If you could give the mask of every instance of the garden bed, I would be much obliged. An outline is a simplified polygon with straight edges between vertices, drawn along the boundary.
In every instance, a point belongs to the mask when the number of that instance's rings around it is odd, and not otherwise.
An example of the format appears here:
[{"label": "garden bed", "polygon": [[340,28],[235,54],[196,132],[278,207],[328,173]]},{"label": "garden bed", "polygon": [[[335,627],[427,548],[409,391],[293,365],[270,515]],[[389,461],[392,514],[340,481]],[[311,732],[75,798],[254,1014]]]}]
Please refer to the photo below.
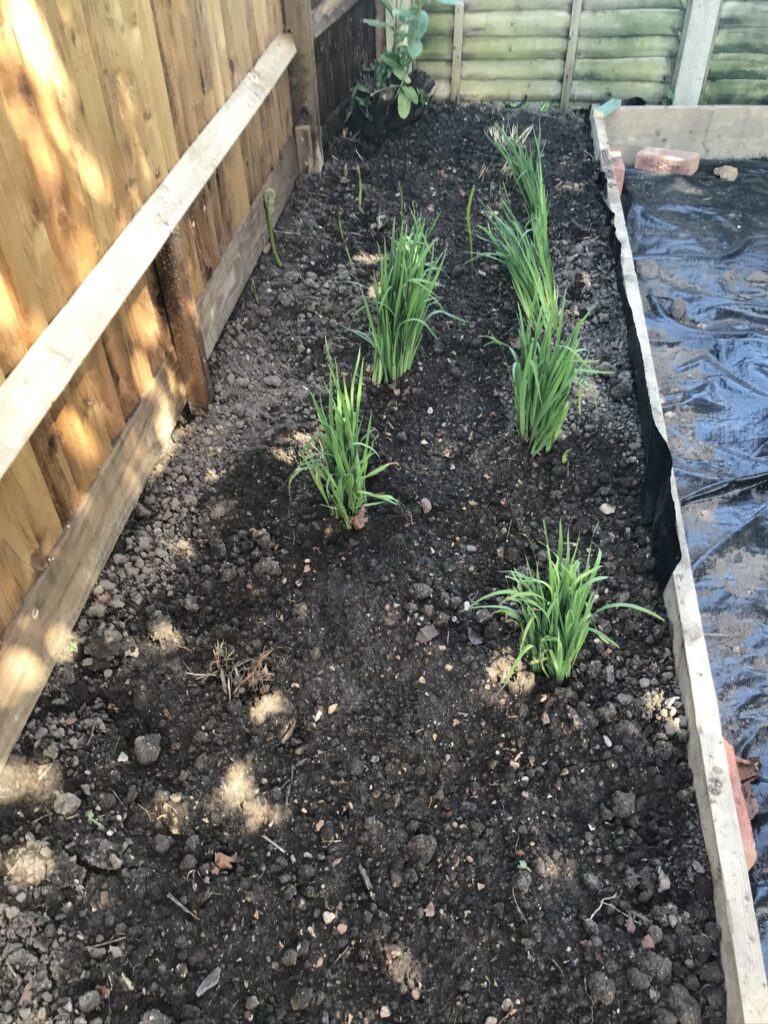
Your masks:
[{"label": "garden bed", "polygon": [[[603,548],[608,600],[630,599],[663,611],[640,507],[644,459],[607,217],[584,119],[542,115],[555,270],[575,310],[591,310],[584,343],[605,371],[553,452],[533,462],[516,434],[503,356],[483,339],[514,334],[514,294],[501,268],[466,266],[465,206],[470,187],[477,185],[476,207],[498,190],[498,159],[483,134],[495,117],[490,109],[445,107],[374,151],[345,138],[334,141],[322,178],[302,178],[277,230],[284,270],[264,256],[219,345],[213,372],[218,395],[209,415],[178,430],[166,465],[152,479],[80,622],[71,662],[55,672],[0,784],[2,967],[0,1022],[75,1017],[120,1021],[148,1020],[394,1021],[660,1022],[722,1021],[725,1013],[712,894],[685,751],[686,737],[666,625],[620,610],[604,617],[621,650],[590,643],[567,686],[557,688],[522,672],[505,692],[497,680],[515,654],[515,636],[493,618],[463,611],[465,602],[493,588],[561,518]],[[381,454],[397,464],[383,477],[404,508],[373,511],[366,530],[350,534],[329,523],[304,480],[286,491],[299,440],[313,428],[308,390],[323,390],[325,336],[343,365],[350,365],[358,345],[347,331],[377,248],[400,205],[403,200],[440,217],[436,231],[448,248],[443,301],[460,320],[443,319],[402,386],[367,390]],[[270,676],[229,700],[217,676],[204,677],[214,646],[223,642],[243,661],[265,653]],[[216,871],[216,853],[238,857],[232,870]],[[216,986],[196,998],[202,981],[220,967]],[[364,190],[358,210],[357,164]]]}]

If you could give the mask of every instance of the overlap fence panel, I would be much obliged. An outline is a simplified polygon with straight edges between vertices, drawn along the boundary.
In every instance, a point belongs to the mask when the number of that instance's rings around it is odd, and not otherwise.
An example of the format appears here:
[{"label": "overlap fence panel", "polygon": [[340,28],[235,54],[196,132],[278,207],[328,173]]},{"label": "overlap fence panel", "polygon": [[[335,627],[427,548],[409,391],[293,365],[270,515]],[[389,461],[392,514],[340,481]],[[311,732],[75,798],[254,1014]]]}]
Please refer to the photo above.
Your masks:
[{"label": "overlap fence panel", "polygon": [[[768,0],[693,0],[692,18],[686,19],[688,0],[466,0],[456,8],[429,1],[430,25],[420,66],[436,80],[438,97],[457,96],[466,100],[559,101],[562,106],[584,106],[613,97],[659,103],[675,100],[675,78],[695,73],[679,66],[684,40],[688,32],[695,50],[704,46],[701,24],[707,18],[717,26],[712,55],[702,53],[706,83],[701,94],[701,103],[759,103],[768,100]],[[694,99],[683,102],[695,103],[700,91],[697,83]]]}]

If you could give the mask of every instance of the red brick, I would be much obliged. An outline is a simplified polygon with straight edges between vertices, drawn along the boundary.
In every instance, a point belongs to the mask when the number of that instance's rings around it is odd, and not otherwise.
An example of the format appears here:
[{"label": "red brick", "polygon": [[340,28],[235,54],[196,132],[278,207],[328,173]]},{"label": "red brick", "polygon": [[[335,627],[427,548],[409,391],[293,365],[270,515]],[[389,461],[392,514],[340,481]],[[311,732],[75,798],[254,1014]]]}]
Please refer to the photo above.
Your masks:
[{"label": "red brick", "polygon": [[726,740],[724,740],[731,782],[746,864],[748,872],[755,865],[757,857],[754,837],[750,818],[742,788],[739,770],[733,746]]},{"label": "red brick", "polygon": [[687,176],[693,175],[699,169],[700,155],[694,152],[654,147],[645,147],[637,152],[634,165],[636,169],[658,174],[671,174]]},{"label": "red brick", "polygon": [[621,150],[616,149],[612,149],[608,152],[613,163],[618,192],[622,194],[625,175],[625,165],[622,156]]}]

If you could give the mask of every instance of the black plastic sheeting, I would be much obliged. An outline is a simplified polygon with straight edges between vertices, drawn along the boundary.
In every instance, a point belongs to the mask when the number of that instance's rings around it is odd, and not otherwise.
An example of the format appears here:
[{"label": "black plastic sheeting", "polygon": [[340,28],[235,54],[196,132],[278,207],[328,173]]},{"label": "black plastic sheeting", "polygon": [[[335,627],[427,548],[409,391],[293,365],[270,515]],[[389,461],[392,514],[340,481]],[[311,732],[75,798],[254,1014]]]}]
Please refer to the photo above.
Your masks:
[{"label": "black plastic sheeting", "polygon": [[628,227],[644,300],[653,354],[711,664],[718,692],[724,733],[740,755],[761,759],[762,779],[754,791],[761,812],[753,823],[759,858],[751,876],[765,960],[768,965],[768,161],[738,164],[739,178],[731,184],[713,176],[714,164],[704,164],[693,178],[627,172]]}]

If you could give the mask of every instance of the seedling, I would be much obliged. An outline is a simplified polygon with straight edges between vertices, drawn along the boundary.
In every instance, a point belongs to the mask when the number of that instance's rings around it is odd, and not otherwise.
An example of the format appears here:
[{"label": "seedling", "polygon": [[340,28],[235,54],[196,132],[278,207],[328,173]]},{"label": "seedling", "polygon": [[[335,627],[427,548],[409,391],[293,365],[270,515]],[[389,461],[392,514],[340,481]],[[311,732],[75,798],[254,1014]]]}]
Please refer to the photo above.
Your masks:
[{"label": "seedling", "polygon": [[363,203],[363,186],[360,166],[358,164],[357,169],[357,199],[358,209],[362,211]]},{"label": "seedling", "polygon": [[469,192],[465,213],[466,230],[468,239],[469,257],[470,265],[474,265],[474,236],[471,216],[473,203],[475,194],[475,185],[473,185]]},{"label": "seedling", "polygon": [[586,378],[599,372],[586,356],[580,342],[581,331],[586,318],[582,318],[569,330],[565,324],[565,304],[563,300],[553,307],[542,307],[534,318],[530,319],[519,312],[519,343],[517,347],[494,338],[490,341],[503,348],[509,356],[509,376],[514,398],[518,431],[522,439],[528,443],[532,457],[551,450],[561,432],[575,394],[580,414],[583,388]]},{"label": "seedling", "polygon": [[263,203],[270,247],[274,261],[278,267],[282,269],[283,264],[279,254],[273,221],[274,207],[276,197],[275,190],[271,188],[264,189]]},{"label": "seedling", "polygon": [[619,645],[594,624],[598,612],[621,608],[636,611],[661,621],[661,616],[645,607],[624,602],[610,602],[596,607],[598,586],[608,578],[601,574],[602,552],[598,546],[590,544],[582,559],[578,542],[572,541],[560,522],[556,544],[552,545],[545,528],[545,566],[526,564],[526,569],[506,572],[507,586],[478,599],[472,606],[499,612],[507,621],[521,629],[519,650],[509,674],[513,674],[525,659],[534,670],[560,683],[571,676],[576,661],[590,634],[613,648]]},{"label": "seedling", "polygon": [[372,380],[376,384],[396,382],[410,369],[419,350],[425,330],[434,336],[430,321],[439,314],[448,315],[439,300],[438,291],[446,252],[437,253],[437,240],[433,232],[434,224],[429,224],[415,212],[409,217],[394,223],[389,243],[379,250],[379,269],[373,282],[370,299],[364,294],[362,308],[365,312],[368,324],[367,331],[353,331],[373,348]]},{"label": "seedling", "polygon": [[386,493],[371,491],[370,481],[389,468],[392,462],[374,466],[377,455],[372,443],[372,422],[370,416],[365,426],[361,410],[365,369],[362,354],[358,351],[351,377],[342,376],[326,345],[326,358],[329,375],[326,401],[323,405],[313,394],[312,402],[318,424],[315,434],[299,452],[299,464],[289,478],[289,489],[298,475],[307,473],[331,514],[342,521],[347,529],[364,525],[364,509],[380,504],[399,505],[397,499]]},{"label": "seedling", "polygon": [[345,242],[345,236],[343,224],[343,214],[340,208],[337,211],[337,227],[340,240],[343,245]]}]

